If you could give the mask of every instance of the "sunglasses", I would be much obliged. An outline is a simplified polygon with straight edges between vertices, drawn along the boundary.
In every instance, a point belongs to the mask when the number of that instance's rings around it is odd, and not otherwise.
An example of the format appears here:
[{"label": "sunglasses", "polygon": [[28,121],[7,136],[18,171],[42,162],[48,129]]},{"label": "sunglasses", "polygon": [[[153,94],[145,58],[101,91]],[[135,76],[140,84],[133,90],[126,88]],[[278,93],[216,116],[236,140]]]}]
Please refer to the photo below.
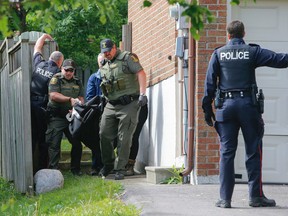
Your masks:
[{"label": "sunglasses", "polygon": [[73,73],[75,71],[72,69],[65,69],[64,68],[65,72],[69,72]]}]

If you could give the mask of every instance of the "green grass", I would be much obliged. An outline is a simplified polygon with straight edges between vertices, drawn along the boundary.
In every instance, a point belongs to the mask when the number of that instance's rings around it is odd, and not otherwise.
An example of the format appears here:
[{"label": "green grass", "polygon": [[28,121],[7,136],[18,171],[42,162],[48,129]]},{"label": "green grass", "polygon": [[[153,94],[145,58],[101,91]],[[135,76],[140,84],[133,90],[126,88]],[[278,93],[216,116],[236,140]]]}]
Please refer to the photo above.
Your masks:
[{"label": "green grass", "polygon": [[95,216],[111,216],[115,215],[132,216],[140,215],[140,210],[132,205],[125,205],[119,198],[123,190],[122,185],[113,181],[105,180],[99,178],[86,175],[79,177],[74,176],[68,172],[63,173],[64,179],[64,188],[36,196],[23,195],[16,192],[12,184],[7,182],[0,177],[0,215],[7,216],[21,215],[26,216],[43,216],[47,215],[64,216],[69,216],[73,215],[78,216]]},{"label": "green grass", "polygon": [[62,150],[66,151],[70,151],[72,146],[68,140],[66,139],[62,139],[61,146],[61,150],[64,151]]}]

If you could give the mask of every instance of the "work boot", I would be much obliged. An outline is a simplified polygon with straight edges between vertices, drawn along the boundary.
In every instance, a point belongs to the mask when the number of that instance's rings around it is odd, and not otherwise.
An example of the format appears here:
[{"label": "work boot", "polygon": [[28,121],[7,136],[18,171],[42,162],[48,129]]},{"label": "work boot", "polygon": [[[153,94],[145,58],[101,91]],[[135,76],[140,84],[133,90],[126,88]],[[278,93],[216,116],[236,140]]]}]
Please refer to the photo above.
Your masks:
[{"label": "work boot", "polygon": [[223,200],[221,199],[217,201],[215,205],[216,207],[225,208],[231,208],[231,200]]},{"label": "work boot", "polygon": [[114,166],[112,165],[104,165],[102,169],[100,170],[99,175],[99,176],[103,178],[104,177],[108,176],[110,172],[114,169]]},{"label": "work boot", "polygon": [[130,176],[134,175],[134,170],[135,160],[129,159],[129,160],[126,166],[125,165],[126,170],[124,174],[126,176]]},{"label": "work boot", "polygon": [[261,197],[252,197],[249,201],[249,206],[254,207],[275,207],[276,205],[276,204],[275,200],[266,198],[265,196]]},{"label": "work boot", "polygon": [[126,172],[126,170],[115,170],[116,174],[115,172],[115,176],[114,179],[117,180],[123,180],[124,178],[124,176]]}]

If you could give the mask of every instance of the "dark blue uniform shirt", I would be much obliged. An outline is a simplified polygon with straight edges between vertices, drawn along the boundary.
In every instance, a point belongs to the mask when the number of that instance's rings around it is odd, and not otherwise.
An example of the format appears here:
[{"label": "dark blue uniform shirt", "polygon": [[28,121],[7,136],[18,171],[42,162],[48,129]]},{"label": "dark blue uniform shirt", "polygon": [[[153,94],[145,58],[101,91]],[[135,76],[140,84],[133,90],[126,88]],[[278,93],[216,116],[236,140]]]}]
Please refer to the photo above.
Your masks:
[{"label": "dark blue uniform shirt", "polygon": [[53,75],[59,72],[60,72],[60,70],[55,62],[51,60],[45,61],[41,53],[37,52],[33,57],[33,68],[34,68],[31,81],[31,95],[33,95],[44,96],[48,94],[48,88],[49,82]]},{"label": "dark blue uniform shirt", "polygon": [[215,96],[215,92],[218,85],[221,90],[246,89],[252,84],[256,84],[255,74],[255,70],[257,67],[266,66],[276,68],[284,68],[288,67],[288,54],[276,53],[270,50],[264,49],[259,46],[260,45],[252,44],[246,45],[243,39],[235,38],[228,42],[225,46],[218,48],[214,51],[212,55],[208,66],[205,83],[204,96],[202,106],[204,110],[211,109],[211,104]]}]

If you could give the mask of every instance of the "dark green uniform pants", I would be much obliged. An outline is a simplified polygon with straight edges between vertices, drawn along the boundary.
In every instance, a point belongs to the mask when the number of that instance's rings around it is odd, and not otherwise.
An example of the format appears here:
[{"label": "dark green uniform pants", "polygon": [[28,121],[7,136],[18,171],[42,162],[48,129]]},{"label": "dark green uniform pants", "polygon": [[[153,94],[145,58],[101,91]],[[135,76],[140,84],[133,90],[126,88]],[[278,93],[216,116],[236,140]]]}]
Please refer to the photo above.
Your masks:
[{"label": "dark green uniform pants", "polygon": [[68,128],[69,124],[68,120],[65,118],[57,117],[53,117],[49,119],[48,127],[46,133],[46,141],[49,147],[48,146],[49,160],[49,168],[52,169],[58,169],[59,159],[60,161],[61,145],[61,141],[64,133],[68,140],[72,145],[71,154],[71,170],[74,171],[80,171],[80,167],[82,152],[82,145],[80,141],[76,139],[72,138]]},{"label": "dark green uniform pants", "polygon": [[[106,104],[104,111],[101,118],[100,127],[100,144],[103,164],[107,166],[114,165],[114,170],[124,170],[129,158],[130,151],[130,147],[132,142],[132,137],[136,128],[138,119],[138,113],[140,108],[137,101],[133,101],[129,104],[125,105],[120,104],[115,106],[109,103]],[[115,162],[114,145],[114,141],[117,136],[117,157]]]}]

